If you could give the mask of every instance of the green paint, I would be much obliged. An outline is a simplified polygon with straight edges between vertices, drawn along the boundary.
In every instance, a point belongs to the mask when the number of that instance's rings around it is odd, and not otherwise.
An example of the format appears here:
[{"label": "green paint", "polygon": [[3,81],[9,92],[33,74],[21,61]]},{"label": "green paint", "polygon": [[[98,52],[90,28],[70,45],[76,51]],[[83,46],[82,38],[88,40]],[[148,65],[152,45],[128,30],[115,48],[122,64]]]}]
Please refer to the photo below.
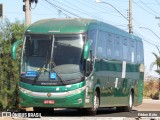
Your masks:
[{"label": "green paint", "polygon": [[84,59],[88,59],[89,55],[90,47],[90,41],[87,41],[87,42],[84,47],[84,56],[83,57]]},{"label": "green paint", "polygon": [[[77,84],[72,84],[71,87],[67,87],[66,85],[64,86],[41,86],[33,85],[22,82],[20,82],[19,85],[21,87],[34,92],[63,92],[74,90],[80,88],[84,86],[86,84],[84,82],[76,83]],[[57,91],[56,88],[61,88]]]},{"label": "green paint", "polygon": [[13,60],[16,60],[17,49],[21,44],[22,46],[22,40],[18,40],[12,45],[11,52],[11,56]]},{"label": "green paint", "polygon": [[96,21],[95,20],[87,19],[75,19],[77,18],[73,19],[72,18],[70,19],[47,19],[38,21],[34,23],[26,30],[26,34],[68,34],[79,33],[83,33],[87,31],[88,25],[92,23],[96,23]]},{"label": "green paint", "polygon": [[[22,92],[19,93],[21,97],[20,105],[23,107],[32,107],[30,106],[35,107],[54,107],[54,108],[58,107],[58,108],[62,107],[65,108],[63,107],[72,108],[77,108],[84,107],[84,92],[77,94],[71,95],[73,96],[69,96],[62,98],[57,98],[50,96],[52,97],[37,97],[31,96]],[[42,103],[45,101],[43,100],[54,100],[55,103],[53,104],[46,104]],[[82,101],[81,104],[80,102],[79,104],[78,99],[80,99],[81,97]]]}]

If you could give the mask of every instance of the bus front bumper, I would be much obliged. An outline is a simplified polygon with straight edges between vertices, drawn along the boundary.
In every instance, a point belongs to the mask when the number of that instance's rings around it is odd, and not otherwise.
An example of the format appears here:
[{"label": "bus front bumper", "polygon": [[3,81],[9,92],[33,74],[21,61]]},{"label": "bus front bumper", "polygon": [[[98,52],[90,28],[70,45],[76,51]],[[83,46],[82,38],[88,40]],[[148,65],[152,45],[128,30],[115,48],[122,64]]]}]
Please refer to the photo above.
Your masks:
[{"label": "bus front bumper", "polygon": [[[23,90],[25,89],[21,88],[19,93],[20,95],[20,107],[45,107],[62,108],[80,108],[84,107],[85,86],[83,87],[73,91],[64,92],[60,93],[45,93],[37,92],[25,91]],[[45,101],[53,101],[50,103],[51,102],[46,103]]]}]

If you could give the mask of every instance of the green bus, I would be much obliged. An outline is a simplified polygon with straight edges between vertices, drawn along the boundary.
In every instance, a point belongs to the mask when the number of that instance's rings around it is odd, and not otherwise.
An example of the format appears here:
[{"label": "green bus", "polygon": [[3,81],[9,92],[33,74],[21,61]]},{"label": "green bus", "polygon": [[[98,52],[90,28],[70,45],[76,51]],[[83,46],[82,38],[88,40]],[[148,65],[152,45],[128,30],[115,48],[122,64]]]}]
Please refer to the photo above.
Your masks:
[{"label": "green bus", "polygon": [[65,19],[46,19],[38,21],[28,27],[25,33],[23,41],[18,41],[12,45],[12,55],[13,59],[16,59],[16,50],[18,46],[22,44],[22,48],[20,60],[20,78],[19,85],[20,107],[33,107],[34,111],[51,111],[55,108],[74,108],[80,111],[85,110],[91,115],[95,115],[99,107],[116,107],[117,110],[126,111],[131,111],[133,106],[141,105],[143,98],[144,70],[144,64],[143,43],[140,37],[128,33],[118,28],[103,22],[91,19],[73,18]]}]

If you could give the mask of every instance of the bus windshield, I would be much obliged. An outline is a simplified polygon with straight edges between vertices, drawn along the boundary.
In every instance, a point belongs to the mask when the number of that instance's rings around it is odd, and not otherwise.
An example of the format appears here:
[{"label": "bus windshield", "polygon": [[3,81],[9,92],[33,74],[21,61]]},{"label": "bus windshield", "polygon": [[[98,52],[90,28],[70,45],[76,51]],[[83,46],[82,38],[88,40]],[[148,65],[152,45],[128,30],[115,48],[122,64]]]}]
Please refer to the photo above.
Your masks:
[{"label": "bus windshield", "polygon": [[82,38],[81,35],[54,35],[56,36],[50,35],[29,35],[31,36],[26,36],[24,43],[23,51],[21,57],[21,77],[36,81],[46,81],[51,80],[53,79],[50,74],[53,72],[57,74],[58,77],[54,78],[54,82],[55,81],[59,81],[59,79],[64,80],[71,80],[81,78],[83,77],[82,72],[83,62],[82,58],[83,44],[84,43]]}]

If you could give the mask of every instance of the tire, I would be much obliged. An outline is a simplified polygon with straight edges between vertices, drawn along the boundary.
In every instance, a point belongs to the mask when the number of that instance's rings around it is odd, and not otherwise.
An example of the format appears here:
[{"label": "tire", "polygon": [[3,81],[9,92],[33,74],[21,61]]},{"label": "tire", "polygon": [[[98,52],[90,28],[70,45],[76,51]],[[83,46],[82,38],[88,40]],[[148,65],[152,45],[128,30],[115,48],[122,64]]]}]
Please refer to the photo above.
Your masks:
[{"label": "tire", "polygon": [[126,106],[120,107],[116,107],[116,110],[120,112],[131,112],[132,111],[133,103],[133,96],[134,96],[133,92],[130,92],[128,101],[128,105]]},{"label": "tire", "polygon": [[98,95],[97,91],[94,92],[93,101],[93,106],[92,107],[87,109],[87,113],[90,115],[96,115],[97,111],[99,107],[100,101],[100,99]]},{"label": "tire", "polygon": [[128,104],[129,105],[124,107],[124,111],[129,112],[133,111],[132,110],[133,104],[133,99],[134,101],[133,96],[133,92],[131,90],[129,97]]}]

